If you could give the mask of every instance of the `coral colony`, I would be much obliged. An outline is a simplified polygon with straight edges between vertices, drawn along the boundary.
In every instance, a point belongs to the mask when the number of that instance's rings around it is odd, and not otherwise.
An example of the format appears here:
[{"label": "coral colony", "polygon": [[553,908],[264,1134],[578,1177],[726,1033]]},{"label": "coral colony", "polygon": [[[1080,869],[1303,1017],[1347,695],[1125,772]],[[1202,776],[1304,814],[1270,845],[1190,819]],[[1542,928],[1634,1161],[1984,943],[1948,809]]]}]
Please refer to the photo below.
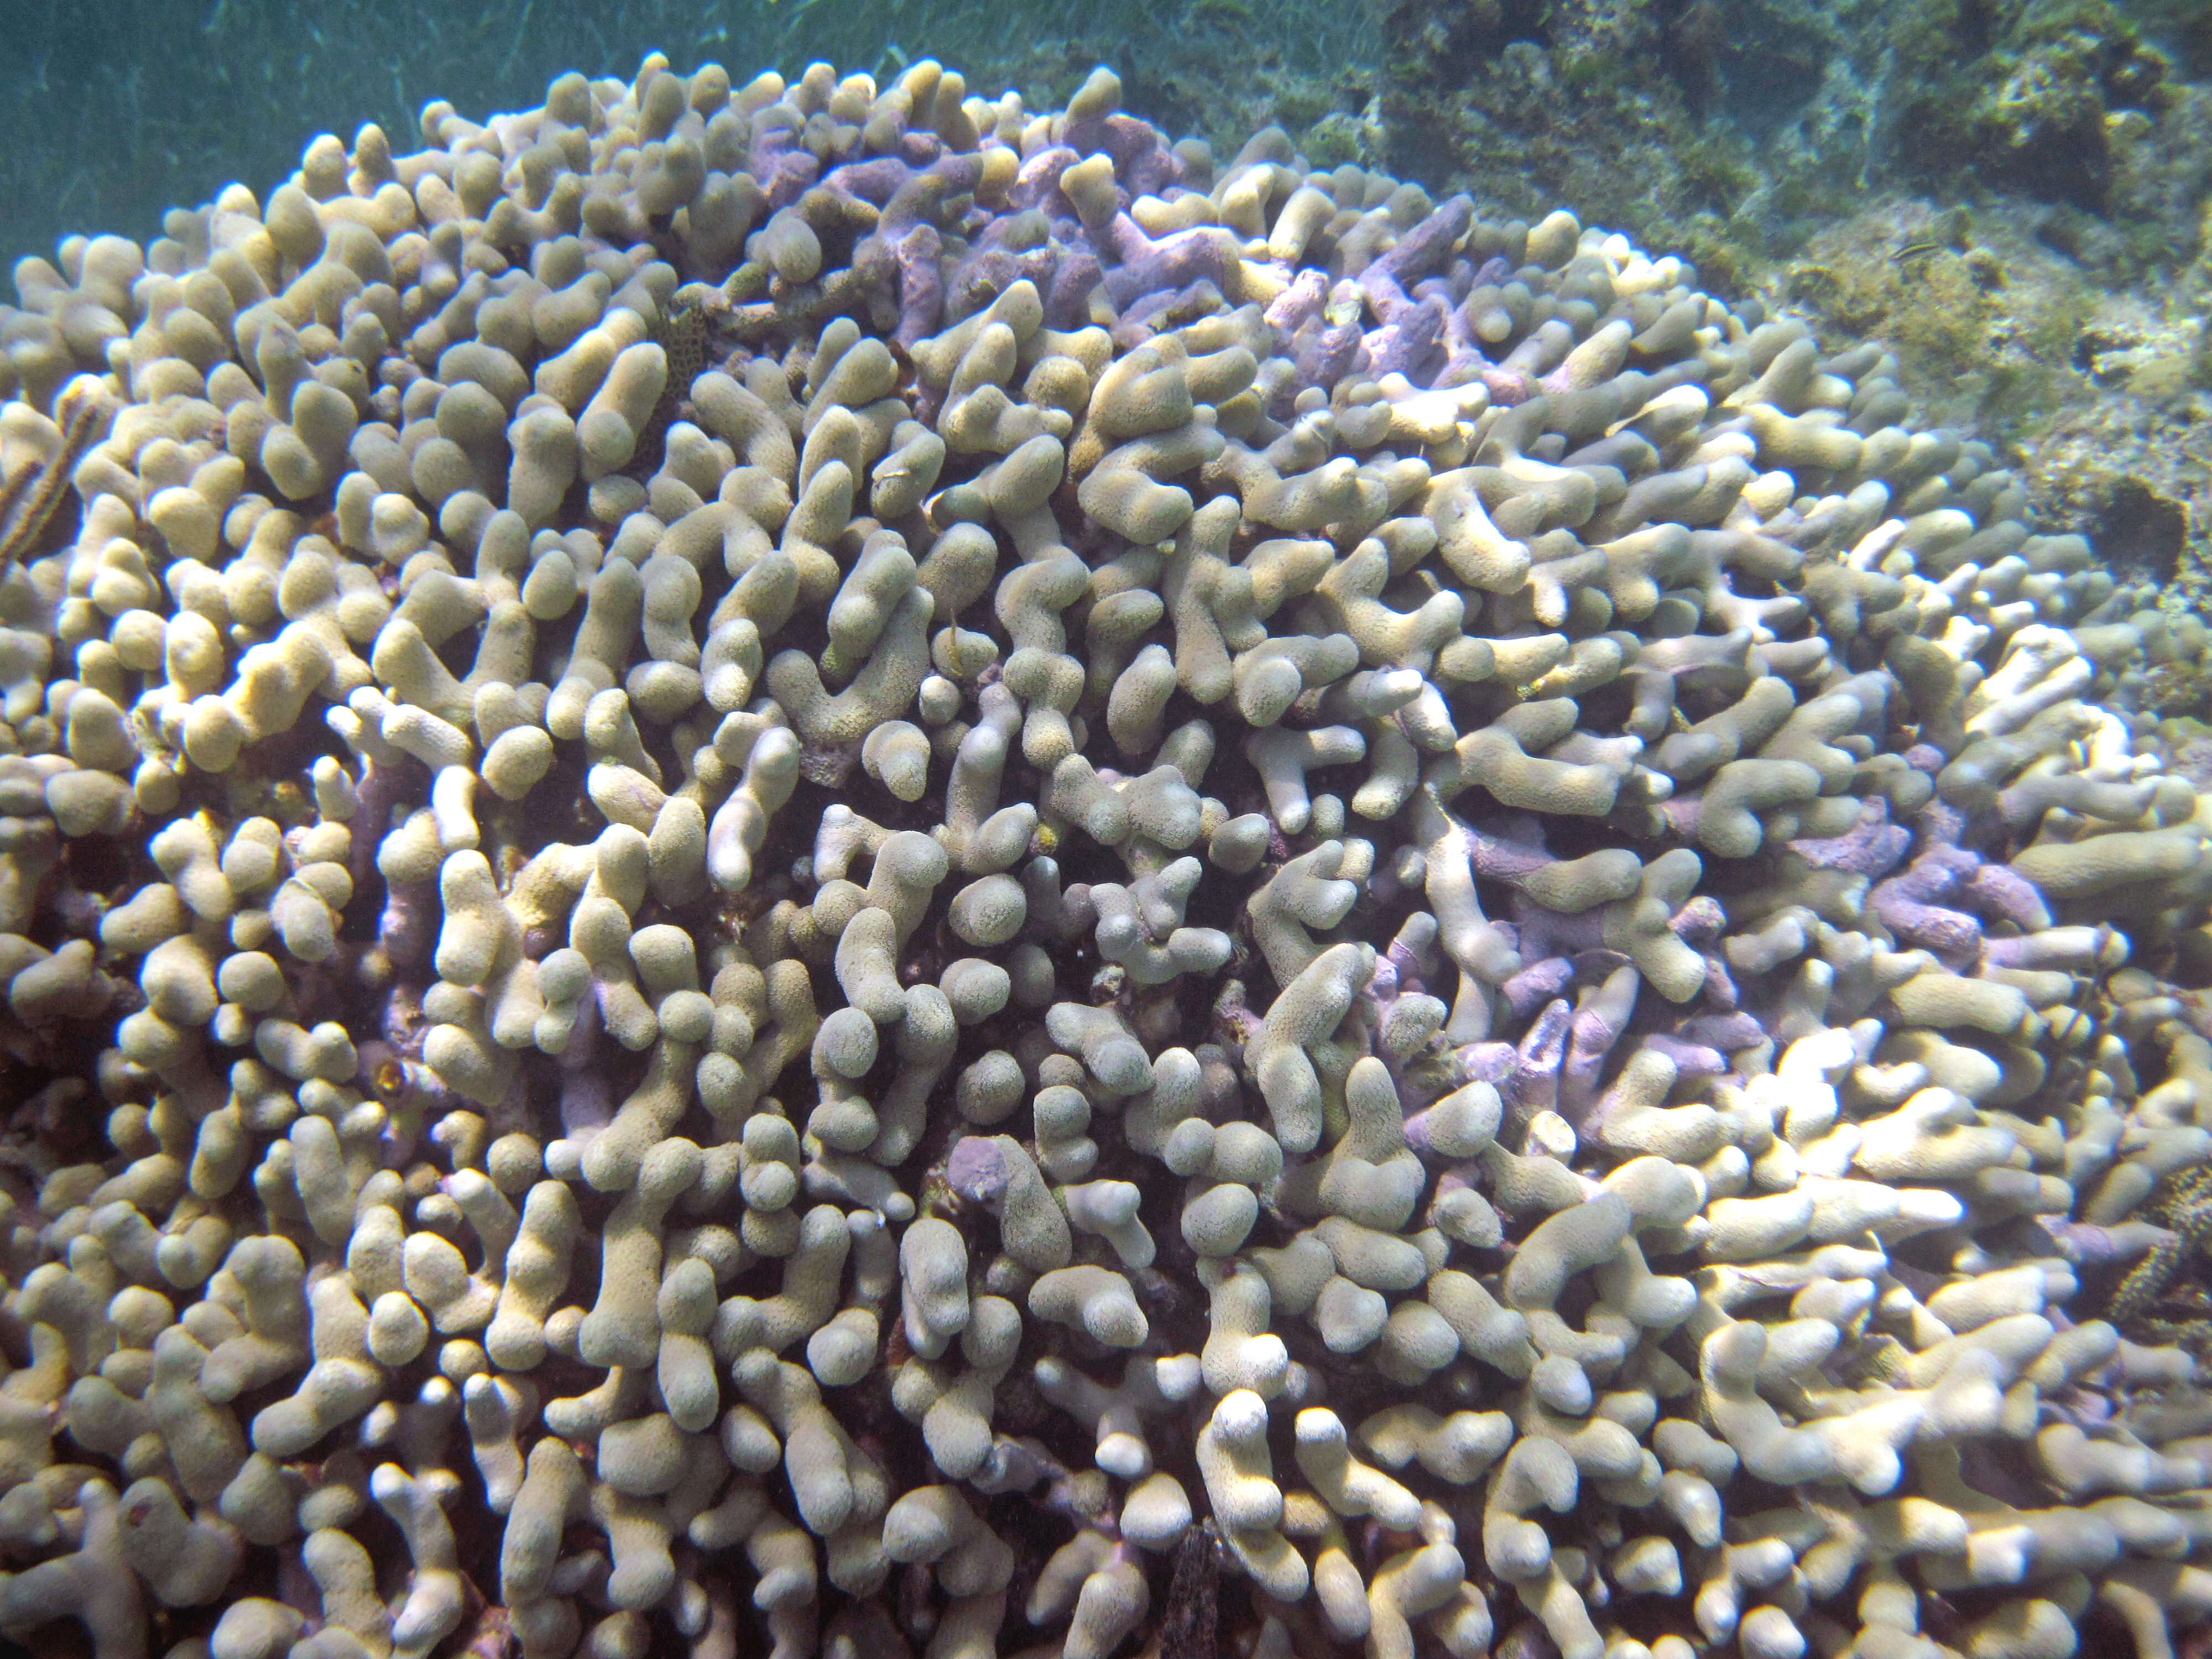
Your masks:
[{"label": "coral colony", "polygon": [[1071,1655],[2061,1659],[2090,1640],[2155,1659],[2211,1611],[2212,1400],[2135,1315],[2174,1273],[2212,1119],[2212,1053],[2183,984],[2203,969],[2212,810],[2143,701],[2154,674],[2200,668],[2208,636],[2027,519],[2025,491],[1979,442],[1907,427],[1893,360],[1699,292],[1692,270],[1556,213],[1532,227],[1351,167],[1314,170],[1273,130],[1224,164],[1127,115],[1102,70],[1060,114],[969,96],[957,75],[680,76],[653,58],[632,83],[562,76],[539,108],[475,125],[434,104],[419,153],[321,137],[265,201],[235,185],[149,246],[83,238],[19,266],[0,375],[0,974],[8,996],[0,1632],[94,1659]]}]

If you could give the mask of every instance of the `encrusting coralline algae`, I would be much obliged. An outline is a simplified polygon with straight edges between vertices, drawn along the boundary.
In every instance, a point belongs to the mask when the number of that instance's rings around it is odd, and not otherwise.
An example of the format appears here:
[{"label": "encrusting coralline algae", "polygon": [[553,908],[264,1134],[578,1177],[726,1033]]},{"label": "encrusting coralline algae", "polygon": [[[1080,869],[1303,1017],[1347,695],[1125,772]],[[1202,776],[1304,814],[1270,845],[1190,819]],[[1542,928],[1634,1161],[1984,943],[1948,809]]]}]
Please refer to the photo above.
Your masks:
[{"label": "encrusting coralline algae", "polygon": [[957,75],[679,76],[653,58],[634,84],[563,76],[542,108],[476,125],[433,105],[421,154],[319,137],[265,204],[236,185],[147,249],[100,237],[18,266],[0,406],[0,963],[18,1099],[4,1161],[0,1631],[110,1659],[686,1655],[1304,1654],[2062,1659],[2087,1637],[2159,1659],[2211,1612],[2212,1406],[2184,1351],[2135,1345],[2098,1314],[2133,1264],[2178,1246],[2137,1209],[2212,1149],[2212,1050],[2182,989],[2212,890],[2212,811],[2142,700],[2153,673],[2202,667],[2208,635],[2026,521],[2025,492],[1979,442],[1916,430],[1878,346],[1839,354],[1560,212],[1529,228],[1352,167],[1314,172],[1272,131],[1225,167],[1124,114],[1103,70],[1060,115],[967,96]]}]

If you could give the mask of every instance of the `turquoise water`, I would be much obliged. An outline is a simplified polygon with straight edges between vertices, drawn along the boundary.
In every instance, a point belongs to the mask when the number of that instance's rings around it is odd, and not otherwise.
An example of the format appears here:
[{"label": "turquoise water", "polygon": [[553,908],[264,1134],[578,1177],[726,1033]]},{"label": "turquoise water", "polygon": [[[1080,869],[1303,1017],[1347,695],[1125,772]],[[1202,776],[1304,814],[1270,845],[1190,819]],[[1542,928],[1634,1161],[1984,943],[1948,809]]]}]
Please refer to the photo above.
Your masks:
[{"label": "turquoise water", "polygon": [[111,229],[143,240],[159,234],[165,208],[204,201],[234,179],[264,191],[295,167],[305,140],[325,130],[349,137],[365,121],[382,123],[400,149],[414,147],[419,109],[441,97],[472,118],[535,103],[559,73],[629,76],[647,52],[664,51],[678,67],[714,59],[741,78],[771,67],[792,75],[816,58],[880,76],[928,55],[964,70],[976,91],[1019,86],[1034,106],[1066,96],[1094,62],[1109,61],[1122,76],[1134,107],[1174,125],[1191,124],[1195,98],[1173,83],[1193,70],[1232,61],[1320,75],[1372,58],[1373,16],[1364,0],[1297,5],[1286,0],[1172,0],[1162,5],[1080,0],[1041,6],[1030,0],[770,0],[747,5],[684,4],[667,0],[582,4],[508,0],[473,7],[359,2],[296,5],[276,0],[102,0],[70,7],[8,0],[0,16],[0,258],[48,249],[59,234]]}]

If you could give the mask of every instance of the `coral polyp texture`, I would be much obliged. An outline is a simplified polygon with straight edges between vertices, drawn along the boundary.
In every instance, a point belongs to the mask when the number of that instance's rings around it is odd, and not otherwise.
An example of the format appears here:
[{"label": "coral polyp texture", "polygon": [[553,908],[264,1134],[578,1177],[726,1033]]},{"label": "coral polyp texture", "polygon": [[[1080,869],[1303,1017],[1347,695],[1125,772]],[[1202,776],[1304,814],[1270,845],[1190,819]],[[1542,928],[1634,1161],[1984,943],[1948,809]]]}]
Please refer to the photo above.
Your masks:
[{"label": "coral polyp texture", "polygon": [[958,75],[681,76],[652,58],[633,83],[563,76],[540,108],[475,124],[432,105],[420,152],[320,137],[265,201],[235,185],[146,248],[103,236],[17,266],[21,309],[0,309],[0,955],[9,1124],[1,1163],[0,1634],[97,1659],[1068,1655],[2062,1659],[2078,1644],[2159,1659],[2212,1612],[2212,1397],[2142,1319],[2193,1249],[2212,1108],[2205,744],[2151,713],[2160,678],[2206,672],[2207,631],[2027,520],[2024,489],[1970,436],[1917,430],[1879,345],[1836,354],[1560,210],[1531,227],[1358,169],[1316,170],[1272,131],[1224,165],[1123,112],[1103,71],[1060,114],[968,96]]}]

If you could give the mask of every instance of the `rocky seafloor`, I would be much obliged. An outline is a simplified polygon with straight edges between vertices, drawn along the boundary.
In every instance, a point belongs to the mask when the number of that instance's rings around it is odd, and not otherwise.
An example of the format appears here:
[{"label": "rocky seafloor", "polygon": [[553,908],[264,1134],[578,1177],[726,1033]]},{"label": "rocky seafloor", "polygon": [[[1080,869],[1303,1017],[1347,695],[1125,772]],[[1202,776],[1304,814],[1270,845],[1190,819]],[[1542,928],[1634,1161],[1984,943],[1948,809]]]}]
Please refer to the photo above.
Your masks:
[{"label": "rocky seafloor", "polygon": [[2205,672],[2212,633],[2099,546],[2034,522],[2028,489],[1984,439],[1914,423],[1895,356],[1705,292],[1692,265],[1556,213],[1510,221],[1263,131],[1231,158],[1127,116],[1107,72],[1044,115],[925,62],[896,78],[677,74],[656,57],[630,82],[562,76],[538,108],[475,123],[434,103],[411,154],[376,128],[311,143],[290,179],[171,215],[158,240],[71,238],[0,307],[0,1090],[11,1109],[0,1152],[0,1634],[94,1659],[1068,1653],[1919,1659],[2170,1654],[2212,1614],[2212,1415],[2192,1296],[2212,1141],[2212,742],[2172,706]]}]

